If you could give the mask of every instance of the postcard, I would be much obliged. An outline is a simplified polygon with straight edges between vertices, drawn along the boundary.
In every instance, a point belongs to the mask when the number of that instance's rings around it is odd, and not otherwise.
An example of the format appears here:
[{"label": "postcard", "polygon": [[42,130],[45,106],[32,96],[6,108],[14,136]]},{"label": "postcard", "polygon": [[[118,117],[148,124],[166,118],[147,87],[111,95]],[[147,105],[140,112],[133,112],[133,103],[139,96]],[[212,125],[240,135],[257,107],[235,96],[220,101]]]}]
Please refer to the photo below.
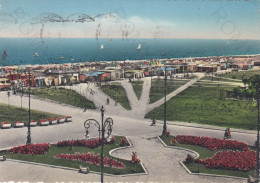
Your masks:
[{"label": "postcard", "polygon": [[0,183],[18,182],[23,183],[92,183],[96,182],[123,183],[184,183],[253,182],[259,180],[259,155],[260,41],[260,1],[256,0],[79,0],[0,0],[0,165]]}]

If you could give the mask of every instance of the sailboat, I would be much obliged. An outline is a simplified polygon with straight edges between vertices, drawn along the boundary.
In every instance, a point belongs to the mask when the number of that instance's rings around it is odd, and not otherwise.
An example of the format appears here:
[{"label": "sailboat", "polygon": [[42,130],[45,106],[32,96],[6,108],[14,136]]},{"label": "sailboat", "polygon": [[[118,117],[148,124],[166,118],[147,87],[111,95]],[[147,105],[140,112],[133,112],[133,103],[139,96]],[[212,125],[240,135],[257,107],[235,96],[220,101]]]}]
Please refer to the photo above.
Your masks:
[{"label": "sailboat", "polygon": [[103,44],[101,44],[100,49],[101,50],[105,49],[104,48]]},{"label": "sailboat", "polygon": [[135,49],[140,50],[141,48],[141,44],[138,44],[138,47]]},{"label": "sailboat", "polygon": [[37,57],[40,55],[38,53],[33,53],[35,54],[32,56]]}]

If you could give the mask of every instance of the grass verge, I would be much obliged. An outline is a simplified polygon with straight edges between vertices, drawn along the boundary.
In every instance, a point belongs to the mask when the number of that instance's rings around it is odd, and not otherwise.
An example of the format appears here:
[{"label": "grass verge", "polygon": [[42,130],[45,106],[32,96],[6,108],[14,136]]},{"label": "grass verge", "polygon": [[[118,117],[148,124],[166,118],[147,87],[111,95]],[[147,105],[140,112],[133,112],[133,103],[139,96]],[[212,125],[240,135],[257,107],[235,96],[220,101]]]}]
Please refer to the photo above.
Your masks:
[{"label": "grass verge", "polygon": [[[225,90],[232,90],[232,88],[226,87],[209,87],[211,86],[204,87],[200,85],[190,87],[175,97],[166,102],[167,106],[166,112],[168,121],[182,121],[219,126],[234,128],[251,130],[255,130],[257,126],[257,112],[256,101],[236,100],[229,99],[225,99]],[[157,108],[145,115],[145,117],[149,119],[153,117],[160,120],[164,120],[163,112],[164,108],[163,104]]]},{"label": "grass verge", "polygon": [[241,80],[242,83],[242,79],[244,75],[245,78],[250,78],[248,77],[252,76],[256,74],[259,74],[260,71],[258,70],[248,70],[246,71],[242,71],[236,72],[238,71],[234,72],[234,71],[229,73],[223,74],[220,76],[224,78],[236,79]]},{"label": "grass verge", "polygon": [[87,109],[96,109],[95,104],[91,101],[87,100],[85,97],[80,95],[74,91],[69,89],[61,88],[53,87],[55,88],[39,88],[31,90],[31,94],[41,98],[45,98],[59,102],[82,108],[86,105]]},{"label": "grass verge", "polygon": [[[153,103],[161,99],[164,95],[164,79],[153,79],[152,82],[151,86],[150,93],[149,97],[150,99],[149,103]],[[179,81],[174,80],[170,79],[172,80],[167,80],[167,88],[166,93],[168,94],[172,92],[181,86],[187,83],[190,80],[177,80]]]},{"label": "grass verge", "polygon": [[[231,82],[232,83],[233,82],[238,83],[242,83],[242,80],[237,80],[229,78],[219,77],[213,77],[213,81],[216,82]],[[206,76],[204,77],[200,80],[211,81],[212,81],[212,77],[210,76]]]},{"label": "grass verge", "polygon": [[[91,171],[100,172],[100,167],[101,166],[88,163],[69,160],[55,159],[54,156],[58,154],[74,154],[77,152],[82,153],[91,152],[95,154],[100,154],[101,150],[101,146],[91,149],[91,148],[75,146],[70,151],[70,147],[59,147],[55,145],[51,145],[51,147],[48,152],[48,153],[41,155],[37,155],[31,156],[33,155],[12,154],[5,151],[0,152],[0,155],[5,155],[6,157],[7,158],[20,160],[45,164],[59,166],[79,169],[79,165],[85,166],[89,166],[90,170]],[[129,174],[138,173],[144,173],[144,171],[141,165],[139,164],[134,164],[127,160],[124,160],[112,157],[109,155],[109,151],[116,148],[120,147],[121,140],[122,136],[117,136],[115,141],[114,144],[108,144],[104,145],[104,157],[106,157],[116,159],[124,163],[126,168],[122,169],[108,167],[104,167],[104,173],[107,173],[117,175]],[[131,157],[131,154],[129,154],[129,157]]]},{"label": "grass verge", "polygon": [[131,106],[130,106],[128,98],[125,90],[121,85],[120,83],[116,84],[118,83],[114,83],[110,85],[105,85],[101,86],[101,90],[109,96],[115,100],[117,100],[121,105],[123,107],[128,110],[131,110]]},{"label": "grass verge", "polygon": [[133,89],[138,99],[140,99],[142,91],[143,83],[143,81],[135,81],[131,82],[131,83],[133,87]]},{"label": "grass verge", "polygon": [[[9,122],[13,123],[17,121],[28,121],[28,109],[5,104],[0,103],[0,122],[8,121]],[[33,120],[48,119],[53,118],[64,117],[64,116],[52,113],[49,113],[35,110],[31,109],[31,119]]]},{"label": "grass verge", "polygon": [[[204,165],[193,162],[194,163],[184,163],[187,168],[193,173],[201,173],[210,174],[223,175],[239,177],[248,178],[249,175],[253,176],[254,178],[255,172],[254,170],[247,171],[228,170],[224,169],[210,168],[205,167]],[[220,151],[225,151],[230,149],[220,149],[213,151],[206,148],[194,145],[184,144],[182,144],[177,141],[175,146],[195,151],[196,152],[199,154],[199,159],[203,159],[211,157],[217,152]],[[167,136],[169,137],[164,136],[160,136],[160,137],[167,146],[170,146],[170,140],[174,137],[172,136]]]}]

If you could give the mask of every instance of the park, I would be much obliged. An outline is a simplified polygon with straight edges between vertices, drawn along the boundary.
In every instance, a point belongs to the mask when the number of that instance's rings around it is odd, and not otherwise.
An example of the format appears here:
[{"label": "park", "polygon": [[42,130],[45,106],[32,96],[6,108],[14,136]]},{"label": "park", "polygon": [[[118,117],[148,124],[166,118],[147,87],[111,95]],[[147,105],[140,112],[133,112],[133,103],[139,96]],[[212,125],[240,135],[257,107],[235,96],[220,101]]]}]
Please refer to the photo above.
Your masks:
[{"label": "park", "polygon": [[[73,87],[67,86],[31,89],[29,98],[28,94],[22,98],[18,95],[11,95],[7,97],[7,92],[0,92],[1,104],[1,125],[7,122],[11,124],[10,128],[1,128],[0,156],[5,157],[6,161],[0,163],[2,180],[28,181],[33,182],[39,180],[46,182],[57,181],[100,181],[100,167],[102,167],[102,175],[105,181],[141,181],[145,182],[154,181],[164,182],[171,181],[218,182],[244,182],[256,176],[255,171],[257,167],[256,158],[257,102],[248,98],[246,93],[237,96],[227,97],[225,93],[238,90],[235,88],[246,86],[245,88],[252,89],[249,81],[243,83],[241,73],[256,77],[258,72],[242,71],[229,74],[218,73],[214,75],[214,79],[202,73],[195,73],[185,78],[147,77],[131,81],[125,80],[110,82],[99,86],[94,83],[84,83],[78,84]],[[29,99],[31,109],[31,122],[37,121],[37,125],[30,129],[31,145],[24,144],[28,138],[27,124],[19,127],[14,124],[28,121],[27,114]],[[223,140],[225,128],[231,128],[232,139]],[[87,174],[79,173],[82,167],[87,167],[89,171]],[[157,119],[155,124],[151,125],[152,119]],[[9,173],[11,168],[17,173]],[[41,124],[46,121],[48,125]],[[167,108],[163,109],[166,103]]]}]

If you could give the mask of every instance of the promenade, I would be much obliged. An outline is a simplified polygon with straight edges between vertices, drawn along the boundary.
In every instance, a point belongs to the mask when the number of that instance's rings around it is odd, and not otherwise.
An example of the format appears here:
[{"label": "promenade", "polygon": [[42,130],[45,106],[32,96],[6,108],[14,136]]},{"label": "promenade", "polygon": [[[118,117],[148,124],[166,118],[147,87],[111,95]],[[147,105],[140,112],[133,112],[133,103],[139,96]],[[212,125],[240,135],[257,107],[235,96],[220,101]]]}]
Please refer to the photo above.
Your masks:
[{"label": "promenade", "polygon": [[[125,159],[130,159],[133,151],[137,153],[138,157],[144,165],[147,171],[147,175],[138,175],[120,176],[104,175],[104,182],[168,182],[203,183],[232,182],[237,183],[247,182],[247,179],[242,179],[212,176],[202,175],[190,175],[180,163],[180,161],[185,159],[187,153],[192,154],[191,152],[173,148],[166,148],[157,138],[162,132],[163,123],[159,121],[156,126],[150,126],[151,121],[143,118],[145,114],[164,103],[162,99],[152,104],[148,104],[151,78],[144,78],[143,90],[140,100],[137,99],[130,83],[125,80],[121,81],[123,87],[127,90],[127,94],[132,110],[128,111],[119,105],[115,106],[115,102],[111,98],[109,106],[106,103],[106,95],[94,85],[81,84],[76,89],[79,94],[80,90],[85,90],[90,87],[96,93],[93,95],[87,95],[87,99],[93,100],[98,109],[94,110],[88,110],[83,113],[83,109],[61,104],[47,100],[42,100],[35,98],[31,98],[31,108],[33,109],[65,115],[70,115],[74,118],[72,123],[42,127],[32,127],[32,143],[40,143],[44,142],[55,143],[60,140],[73,139],[83,139],[85,136],[85,130],[83,124],[86,119],[92,118],[101,121],[100,107],[103,105],[105,109],[105,117],[112,117],[114,121],[113,131],[114,135],[126,135],[134,147],[119,150],[112,152],[113,156]],[[0,182],[6,182],[10,181],[19,182],[69,182],[100,182],[100,175],[97,173],[81,174],[76,171],[39,165],[35,165],[15,162],[8,160],[4,162],[0,162]],[[185,135],[209,136],[219,138],[223,138],[224,128],[204,125],[193,124],[182,122],[168,122],[167,126],[172,135]],[[25,144],[27,132],[26,128],[0,130],[0,149]],[[253,145],[256,138],[256,131],[237,130],[232,132],[232,139],[246,142],[250,145]],[[198,75],[198,77],[190,81],[175,91],[167,95],[167,100],[181,92],[200,79],[203,75]],[[20,96],[10,95],[9,102],[11,105],[20,106]],[[7,104],[8,100],[6,92],[0,92],[0,101]],[[28,97],[23,97],[23,106],[28,108]],[[97,136],[97,131],[90,131],[90,136]]]}]

